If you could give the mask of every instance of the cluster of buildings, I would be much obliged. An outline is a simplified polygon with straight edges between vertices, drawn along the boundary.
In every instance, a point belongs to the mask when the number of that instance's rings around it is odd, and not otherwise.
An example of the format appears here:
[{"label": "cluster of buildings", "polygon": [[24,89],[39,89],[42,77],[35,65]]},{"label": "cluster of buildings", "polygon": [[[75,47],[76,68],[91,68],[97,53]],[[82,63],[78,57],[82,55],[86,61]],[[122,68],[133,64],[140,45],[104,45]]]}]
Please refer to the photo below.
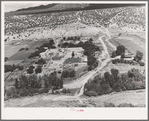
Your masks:
[{"label": "cluster of buildings", "polygon": [[81,60],[80,64],[81,63],[85,65],[87,65],[87,56],[84,56],[84,49],[81,47],[74,47],[72,48],[62,48],[50,49],[50,50],[48,49],[44,52],[40,53],[40,57],[47,61],[47,63],[43,65],[42,70],[43,73],[48,73],[52,71],[58,71],[62,72],[64,67],[68,66],[67,65],[72,66],[76,63],[70,64],[68,64],[64,63],[66,59],[71,58],[73,58],[72,55],[73,52],[74,54],[74,58],[78,58],[82,59]]}]

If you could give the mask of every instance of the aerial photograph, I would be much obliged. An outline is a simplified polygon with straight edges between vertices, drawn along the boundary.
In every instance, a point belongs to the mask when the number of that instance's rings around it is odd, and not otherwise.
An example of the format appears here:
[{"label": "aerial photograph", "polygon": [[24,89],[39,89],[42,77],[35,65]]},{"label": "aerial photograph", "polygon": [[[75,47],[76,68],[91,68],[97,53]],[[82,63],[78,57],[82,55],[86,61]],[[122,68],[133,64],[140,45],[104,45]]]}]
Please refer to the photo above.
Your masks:
[{"label": "aerial photograph", "polygon": [[4,73],[3,71],[4,79],[4,95],[4,108],[16,107],[49,107],[53,108],[58,107],[72,108],[72,112],[74,109],[71,107],[80,107],[84,108],[93,107],[100,107],[104,108],[109,107],[115,108],[130,107],[139,107],[146,108],[147,68],[147,50],[147,29],[146,24],[147,18],[146,13],[147,11],[146,4],[142,3],[129,3],[115,4],[111,2],[107,4],[103,3],[74,3],[68,2],[64,3],[44,2],[40,1],[40,4],[27,2],[13,2],[7,1],[4,5],[4,21],[3,26],[4,30],[4,46]]}]

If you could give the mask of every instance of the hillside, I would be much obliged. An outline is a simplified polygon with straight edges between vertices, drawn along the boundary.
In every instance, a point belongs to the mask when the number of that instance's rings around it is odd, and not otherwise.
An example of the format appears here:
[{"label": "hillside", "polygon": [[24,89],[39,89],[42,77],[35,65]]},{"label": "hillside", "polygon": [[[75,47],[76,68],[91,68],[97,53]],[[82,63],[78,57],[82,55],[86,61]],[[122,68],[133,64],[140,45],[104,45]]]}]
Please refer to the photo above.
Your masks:
[{"label": "hillside", "polygon": [[117,28],[122,28],[127,27],[131,29],[135,30],[139,28],[140,31],[145,31],[145,7],[143,6],[141,7],[123,7],[104,9],[87,10],[81,11],[74,11],[64,12],[50,13],[38,14],[22,15],[6,16],[5,19],[5,34],[7,35],[11,35],[17,33],[18,35],[18,33],[26,31],[28,29],[38,27],[46,27],[54,29],[55,28],[59,25],[75,23],[78,21],[84,24],[90,25],[93,26],[98,26],[98,27],[102,26],[112,28],[112,32],[114,27],[117,31]]},{"label": "hillside", "polygon": [[32,7],[20,9],[19,10],[5,13],[6,16],[13,15],[17,15],[32,14],[36,14],[54,12],[59,12],[72,11],[85,10],[98,9],[111,8],[118,7],[133,6],[141,6],[145,4],[111,4],[113,5],[109,4],[68,4],[70,3],[64,4],[62,4],[58,3],[60,4],[55,4],[41,5],[36,7]]}]

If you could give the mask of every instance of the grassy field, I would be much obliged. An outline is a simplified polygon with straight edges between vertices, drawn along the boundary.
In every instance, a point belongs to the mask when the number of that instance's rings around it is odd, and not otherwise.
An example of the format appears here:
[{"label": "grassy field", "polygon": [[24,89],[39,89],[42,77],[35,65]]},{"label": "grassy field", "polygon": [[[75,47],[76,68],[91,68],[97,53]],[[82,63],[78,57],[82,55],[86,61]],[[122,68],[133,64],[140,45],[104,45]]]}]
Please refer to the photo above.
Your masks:
[{"label": "grassy field", "polygon": [[9,58],[8,61],[17,60],[23,60],[27,59],[30,54],[36,51],[36,47],[38,47],[42,45],[42,44],[48,42],[46,40],[43,40],[39,41],[35,41],[31,43],[29,43],[27,47],[29,49],[27,50],[23,50],[18,52]]},{"label": "grassy field", "polygon": [[5,57],[9,57],[8,58],[12,56],[18,52],[18,50],[21,50],[19,49],[24,48],[28,46],[25,44],[23,45],[5,45]]}]

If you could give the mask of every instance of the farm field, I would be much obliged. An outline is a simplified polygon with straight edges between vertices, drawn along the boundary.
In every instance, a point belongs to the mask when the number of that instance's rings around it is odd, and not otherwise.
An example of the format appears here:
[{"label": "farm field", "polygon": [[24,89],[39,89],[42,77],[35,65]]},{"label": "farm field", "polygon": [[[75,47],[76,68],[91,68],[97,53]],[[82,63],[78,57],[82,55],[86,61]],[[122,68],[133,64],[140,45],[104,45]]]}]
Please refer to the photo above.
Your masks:
[{"label": "farm field", "polygon": [[8,63],[10,61],[19,60],[23,60],[28,58],[28,56],[36,50],[36,47],[38,47],[44,43],[48,42],[46,40],[43,40],[39,41],[34,41],[30,43],[27,43],[29,44],[24,46],[28,48],[28,50],[26,50],[18,51],[18,50],[22,48],[22,46],[17,49],[13,49],[16,50],[15,52],[17,53],[13,55],[8,59]]},{"label": "farm field", "polygon": [[12,56],[18,52],[21,48],[24,48],[28,46],[29,45],[23,44],[25,45],[5,45],[4,49],[5,47],[5,57],[9,57],[8,58]]},{"label": "farm field", "polygon": [[[140,38],[136,39],[136,35],[135,37],[134,34],[131,38],[130,34],[128,37],[124,36],[120,37],[115,37],[111,39],[108,40],[113,44],[117,46],[120,45],[120,44],[125,46],[127,50],[128,49],[132,54],[136,55],[137,50],[141,51],[143,54],[143,60],[145,61],[146,56],[145,53],[145,49],[146,51],[145,46],[145,42],[144,44],[143,39],[138,39]],[[134,36],[135,38],[133,38]]]}]

